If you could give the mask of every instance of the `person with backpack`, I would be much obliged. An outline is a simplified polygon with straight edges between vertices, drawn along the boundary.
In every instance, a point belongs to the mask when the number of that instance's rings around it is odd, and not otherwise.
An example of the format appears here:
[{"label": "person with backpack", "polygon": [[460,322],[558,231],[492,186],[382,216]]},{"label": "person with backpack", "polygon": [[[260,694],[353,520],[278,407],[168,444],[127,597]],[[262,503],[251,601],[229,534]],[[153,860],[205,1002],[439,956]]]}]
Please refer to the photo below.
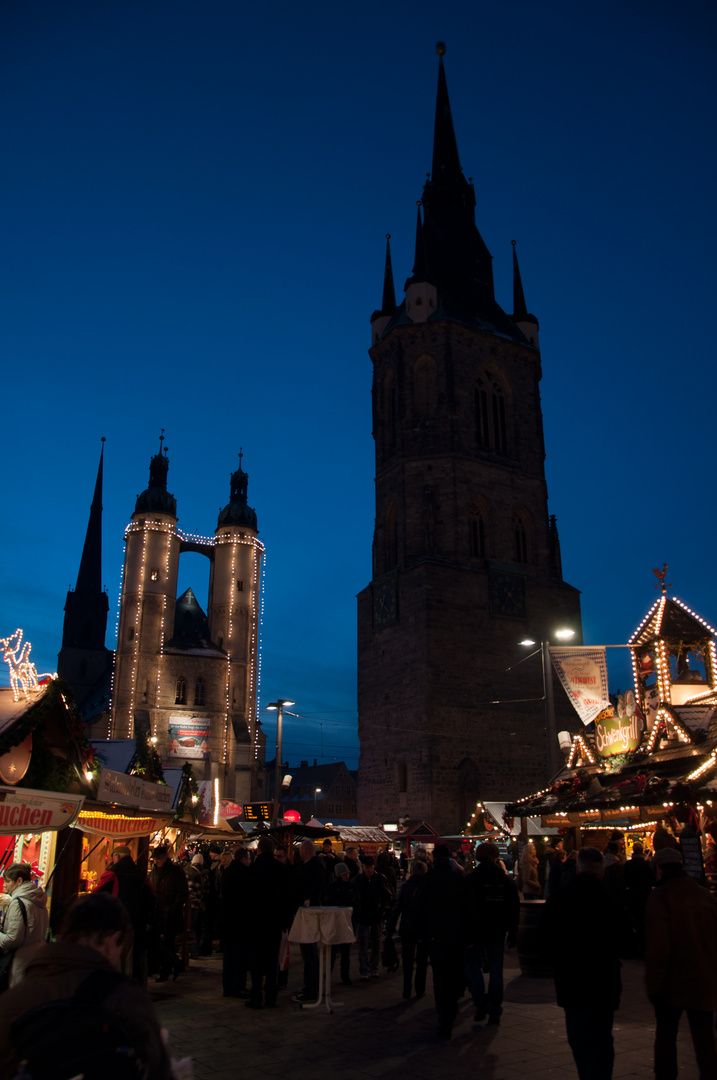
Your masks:
[{"label": "person with backpack", "polygon": [[69,1080],[80,1075],[89,1080],[171,1080],[172,1070],[151,1001],[146,991],[118,971],[123,949],[131,925],[124,904],[105,892],[96,892],[75,900],[63,919],[57,941],[37,946],[27,960],[23,981],[4,993],[0,1013],[0,1080],[16,1078],[23,1062],[26,1074],[39,1079],[50,1074],[56,1080]]},{"label": "person with backpack", "polygon": [[2,952],[0,967],[4,970],[0,989],[15,985],[22,977],[25,959],[24,953],[17,952],[25,947],[41,943],[45,940],[49,922],[46,894],[40,886],[32,882],[32,868],[28,864],[14,863],[4,871],[4,892],[12,897],[6,908],[0,933],[0,948]]}]

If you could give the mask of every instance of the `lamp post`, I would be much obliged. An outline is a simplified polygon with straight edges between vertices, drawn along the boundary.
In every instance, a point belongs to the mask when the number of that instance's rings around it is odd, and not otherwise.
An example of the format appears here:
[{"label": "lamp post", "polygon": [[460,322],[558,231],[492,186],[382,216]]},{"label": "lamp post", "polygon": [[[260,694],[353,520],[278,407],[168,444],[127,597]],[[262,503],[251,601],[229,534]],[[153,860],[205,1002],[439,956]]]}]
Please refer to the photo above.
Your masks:
[{"label": "lamp post", "polygon": [[274,784],[275,788],[272,815],[272,827],[276,826],[278,822],[279,803],[281,791],[282,749],[283,725],[283,707],[294,705],[294,701],[280,698],[266,706],[267,711],[277,711],[276,750]]},{"label": "lamp post", "polygon": [[322,789],[320,787],[316,787],[314,793],[314,810],[313,814],[314,818],[316,817],[317,807],[317,796],[321,793]]},{"label": "lamp post", "polygon": [[[545,638],[540,643],[545,711],[548,780],[549,784],[559,770],[557,725],[556,720],[549,638]],[[554,632],[554,636],[560,640],[567,640],[573,637],[575,632],[570,629],[561,629]],[[525,646],[536,645],[536,640],[526,639],[519,643]]]}]

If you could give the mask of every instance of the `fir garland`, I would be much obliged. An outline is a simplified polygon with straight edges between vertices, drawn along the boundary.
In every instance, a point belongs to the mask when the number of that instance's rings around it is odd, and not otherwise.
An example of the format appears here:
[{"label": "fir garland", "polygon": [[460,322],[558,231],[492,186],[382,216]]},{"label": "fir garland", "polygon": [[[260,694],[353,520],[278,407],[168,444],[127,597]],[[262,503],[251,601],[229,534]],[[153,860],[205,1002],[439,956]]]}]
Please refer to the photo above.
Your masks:
[{"label": "fir garland", "polygon": [[186,761],[182,768],[183,775],[177,809],[174,819],[176,821],[184,819],[187,808],[187,802],[189,799],[189,814],[194,824],[198,823],[199,817],[198,788],[191,763]]},{"label": "fir garland", "polygon": [[138,731],[135,739],[137,752],[133,773],[148,781],[166,785],[161,759],[156,747],[150,740],[146,732]]}]

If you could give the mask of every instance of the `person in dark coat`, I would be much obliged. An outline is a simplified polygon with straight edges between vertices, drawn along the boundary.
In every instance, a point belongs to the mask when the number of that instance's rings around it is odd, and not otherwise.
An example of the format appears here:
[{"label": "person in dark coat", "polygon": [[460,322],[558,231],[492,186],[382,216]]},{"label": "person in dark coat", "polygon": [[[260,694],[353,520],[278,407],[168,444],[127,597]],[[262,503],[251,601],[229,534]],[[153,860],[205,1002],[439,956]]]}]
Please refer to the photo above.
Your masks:
[{"label": "person in dark coat", "polygon": [[[500,852],[496,845],[482,842],[476,850],[477,866],[466,878],[472,902],[472,914],[473,922],[470,947],[466,950],[466,976],[476,1010],[475,1018],[477,1022],[488,1016],[489,1024],[499,1024],[502,1013],[503,989],[503,960],[506,941],[509,948],[516,944],[520,910],[520,900],[516,886],[499,864]],[[483,972],[483,961],[487,961],[489,975],[487,993],[484,985]]]},{"label": "person in dark coat", "polygon": [[566,1032],[580,1080],[611,1080],[614,1059],[612,1030],[614,1013],[619,1006],[621,987],[619,955],[624,941],[624,917],[620,907],[603,886],[603,854],[596,848],[586,847],[578,853],[575,879],[547,899],[539,928],[542,951],[552,961],[557,1002],[565,1011]]},{"label": "person in dark coat", "polygon": [[[334,878],[327,884],[324,902],[326,906],[349,908],[353,909],[354,897],[349,868],[341,861],[337,860],[334,869]],[[337,955],[340,956],[340,970],[341,982],[345,985],[353,985],[350,976],[350,960],[351,942],[331,946],[331,968],[332,972]]]},{"label": "person in dark coat", "polygon": [[131,932],[127,935],[122,969],[125,974],[130,974],[142,987],[147,985],[147,952],[150,932],[156,917],[156,901],[147,877],[134,862],[129,846],[119,845],[112,850],[112,863],[100,877],[95,891],[108,893],[118,898],[124,905],[130,918]]},{"label": "person in dark coat", "polygon": [[249,850],[241,846],[235,852],[232,862],[223,873],[220,915],[220,931],[223,944],[222,963],[222,974],[223,996],[248,999],[247,980],[249,964],[247,951],[248,945],[250,914],[248,899],[248,879],[251,863]]},{"label": "person in dark coat", "polygon": [[655,884],[655,871],[645,858],[643,844],[635,841],[630,859],[625,862],[623,875],[625,903],[635,937],[636,956],[644,957],[645,939],[645,914],[648,898]]},{"label": "person in dark coat", "polygon": [[359,969],[361,980],[379,976],[380,936],[380,928],[386,913],[392,902],[392,897],[389,885],[384,876],[377,872],[373,857],[365,856],[362,861],[364,871],[353,879],[352,885],[354,897],[354,914],[359,956]]},{"label": "person in dark coat", "polygon": [[157,982],[167,981],[171,972],[175,981],[182,967],[181,962],[176,953],[177,939],[184,929],[184,904],[188,902],[189,894],[187,879],[181,867],[170,859],[169,848],[165,845],[160,845],[152,851],[153,868],[149,874],[148,879],[156,898],[156,961],[159,971]]},{"label": "person in dark coat", "polygon": [[452,868],[448,846],[438,844],[433,850],[433,868],[426,876],[420,902],[421,936],[427,941],[433,976],[434,994],[439,1026],[437,1033],[439,1038],[450,1039],[460,1000],[466,985],[464,961],[465,950],[470,943],[470,901],[466,875]]},{"label": "person in dark coat", "polygon": [[389,914],[386,925],[386,935],[393,935],[398,925],[402,951],[403,989],[403,999],[409,1000],[411,995],[415,963],[415,998],[422,998],[425,993],[428,962],[428,942],[422,935],[420,916],[421,910],[420,895],[428,870],[427,864],[414,860],[408,880],[404,882],[400,889],[395,903]]},{"label": "person in dark coat", "polygon": [[[251,978],[250,999],[245,1003],[247,1008],[275,1007],[277,995],[278,959],[282,931],[288,922],[291,903],[290,882],[284,868],[274,857],[274,842],[269,836],[262,836],[258,843],[258,854],[250,868],[247,878],[247,906],[251,929],[247,952]],[[262,988],[265,994],[262,1003]]]},{"label": "person in dark coat", "polygon": [[680,1016],[686,1011],[701,1080],[713,1080],[717,1075],[717,1057],[713,1022],[717,1004],[717,900],[684,871],[680,851],[666,847],[657,851],[653,859],[658,880],[647,901],[645,967],[647,991],[655,1011],[656,1026],[654,1050],[654,1067],[656,1080],[676,1080],[678,1073],[676,1043]]}]

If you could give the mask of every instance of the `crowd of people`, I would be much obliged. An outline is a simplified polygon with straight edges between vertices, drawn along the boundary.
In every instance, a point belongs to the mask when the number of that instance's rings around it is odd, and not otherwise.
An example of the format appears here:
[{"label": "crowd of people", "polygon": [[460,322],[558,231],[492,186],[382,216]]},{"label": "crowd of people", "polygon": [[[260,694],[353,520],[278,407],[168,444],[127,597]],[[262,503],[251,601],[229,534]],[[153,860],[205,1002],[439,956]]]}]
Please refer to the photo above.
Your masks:
[{"label": "crowd of people", "polygon": [[[620,1002],[620,958],[644,955],[648,993],[656,1014],[655,1071],[658,1080],[677,1080],[676,1040],[679,1017],[686,1011],[702,1080],[717,1078],[714,1019],[717,1008],[717,899],[686,874],[676,840],[667,839],[650,855],[636,842],[628,860],[618,833],[602,852],[590,846],[566,853],[562,839],[550,841],[540,861],[534,843],[525,844],[514,875],[507,872],[498,847],[489,841],[478,845],[472,870],[443,844],[436,844],[431,857],[420,847],[409,867],[385,851],[375,858],[352,847],[337,852],[329,838],[320,848],[307,838],[292,852],[262,834],[253,853],[243,844],[230,851],[215,842],[182,850],[177,860],[166,843],[153,848],[149,874],[137,866],[128,847],[117,845],[93,895],[78,899],[66,916],[56,942],[47,944],[47,898],[25,864],[12,865],[4,873],[7,903],[0,940],[11,988],[3,994],[0,1052],[14,1053],[26,1010],[51,1002],[61,984],[71,1003],[85,999],[80,988],[92,975],[93,1007],[116,1013],[119,1007],[152,1077],[169,1075],[169,1067],[145,989],[148,979],[176,979],[183,970],[182,948],[188,941],[192,957],[222,953],[222,994],[242,1000],[248,1009],[272,1009],[288,983],[289,931],[299,906],[348,908],[356,940],[357,973],[350,970],[355,949],[348,943],[332,946],[332,970],[338,958],[341,983],[369,982],[399,965],[394,939],[400,939],[404,1001],[425,996],[430,964],[440,1039],[450,1039],[461,998],[471,995],[475,1023],[501,1024],[504,951],[517,943],[522,898],[537,915],[536,898],[546,897],[537,926],[538,947],[554,970],[557,1004],[564,1009],[566,1032],[580,1080],[611,1080],[614,1056],[612,1025]],[[300,945],[303,983],[291,1000],[304,1006],[319,999],[318,945]],[[110,969],[125,973],[120,983],[108,979]]]}]

